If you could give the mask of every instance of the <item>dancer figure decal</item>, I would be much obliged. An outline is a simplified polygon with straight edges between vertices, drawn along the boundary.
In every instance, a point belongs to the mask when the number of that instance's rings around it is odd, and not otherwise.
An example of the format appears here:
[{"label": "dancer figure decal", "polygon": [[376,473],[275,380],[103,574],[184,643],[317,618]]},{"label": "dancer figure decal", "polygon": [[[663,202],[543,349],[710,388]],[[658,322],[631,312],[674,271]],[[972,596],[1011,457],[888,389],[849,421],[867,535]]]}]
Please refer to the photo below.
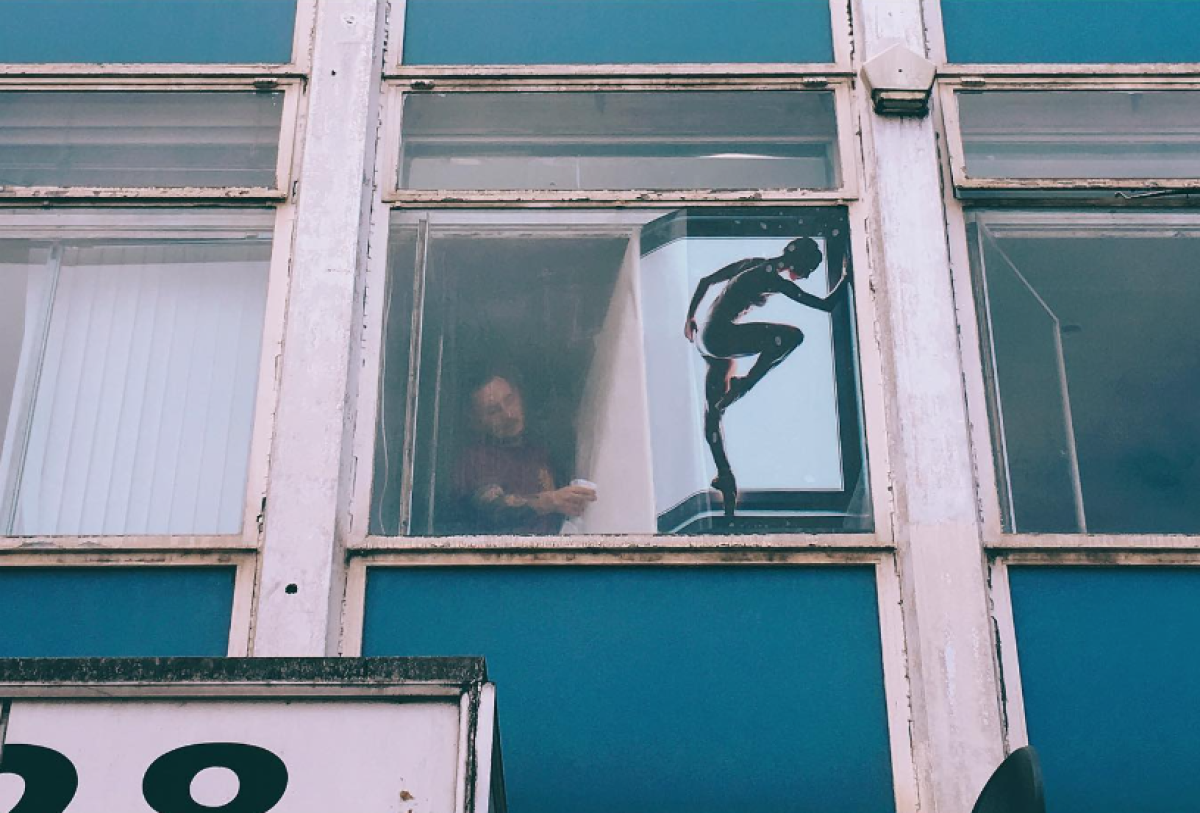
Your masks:
[{"label": "dancer figure decal", "polygon": [[[736,480],[725,450],[722,420],[725,410],[745,396],[774,368],[784,361],[804,341],[803,333],[797,327],[781,324],[737,321],[751,310],[763,306],[772,294],[782,294],[798,303],[829,313],[834,309],[847,280],[847,269],[844,263],[840,277],[824,299],[801,289],[794,281],[808,278],[821,264],[823,255],[814,239],[803,237],[790,242],[779,256],[767,259],[751,258],[729,264],[700,280],[691,299],[684,330],[685,337],[696,345],[706,364],[704,432],[717,472],[711,486],[722,494],[725,518],[734,518],[738,492]],[[716,297],[706,317],[698,325],[696,312],[711,286],[724,282],[724,288]],[[745,376],[733,376],[737,358],[758,356]]]}]

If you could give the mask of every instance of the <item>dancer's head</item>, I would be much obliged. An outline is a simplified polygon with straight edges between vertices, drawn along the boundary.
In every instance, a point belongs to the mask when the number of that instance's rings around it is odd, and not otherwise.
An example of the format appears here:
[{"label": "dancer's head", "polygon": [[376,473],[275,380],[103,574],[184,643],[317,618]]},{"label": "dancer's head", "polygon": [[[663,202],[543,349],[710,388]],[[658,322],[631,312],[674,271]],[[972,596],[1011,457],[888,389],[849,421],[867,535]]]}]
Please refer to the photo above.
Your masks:
[{"label": "dancer's head", "polygon": [[805,279],[813,273],[820,265],[823,255],[817,244],[812,238],[802,237],[791,241],[784,249],[777,260],[778,270],[789,275],[793,279]]}]

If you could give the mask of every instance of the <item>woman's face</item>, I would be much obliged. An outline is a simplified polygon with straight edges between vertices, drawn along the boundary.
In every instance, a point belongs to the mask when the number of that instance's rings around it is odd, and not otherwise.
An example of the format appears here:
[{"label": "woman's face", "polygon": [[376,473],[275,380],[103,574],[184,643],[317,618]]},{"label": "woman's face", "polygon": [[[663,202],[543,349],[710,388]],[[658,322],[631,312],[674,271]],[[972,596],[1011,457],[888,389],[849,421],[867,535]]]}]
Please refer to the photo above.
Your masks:
[{"label": "woman's face", "polygon": [[525,416],[521,395],[511,383],[502,377],[494,377],[473,394],[475,417],[480,429],[488,436],[503,440],[511,440],[520,436],[525,430]]}]

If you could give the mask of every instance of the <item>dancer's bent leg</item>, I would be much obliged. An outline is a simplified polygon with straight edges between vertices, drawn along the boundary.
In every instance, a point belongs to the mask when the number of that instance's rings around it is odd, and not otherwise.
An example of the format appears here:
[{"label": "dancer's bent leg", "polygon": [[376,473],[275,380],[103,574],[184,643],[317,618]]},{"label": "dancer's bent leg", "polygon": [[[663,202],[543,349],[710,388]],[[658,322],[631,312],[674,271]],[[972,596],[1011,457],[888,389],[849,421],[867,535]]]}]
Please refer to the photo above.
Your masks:
[{"label": "dancer's bent leg", "polygon": [[717,404],[722,411],[748,393],[768,372],[781,363],[802,343],[804,336],[799,329],[791,326],[765,323],[729,325],[731,344],[742,350],[743,355],[757,354],[757,359],[746,376],[731,378],[725,394]]},{"label": "dancer's bent leg", "polygon": [[723,410],[718,404],[726,396],[734,363],[732,359],[706,357],[707,370],[705,383],[706,405],[704,420],[705,439],[710,449],[717,472],[711,484],[722,494],[725,517],[733,518],[737,497],[737,484],[725,450],[722,424]]}]

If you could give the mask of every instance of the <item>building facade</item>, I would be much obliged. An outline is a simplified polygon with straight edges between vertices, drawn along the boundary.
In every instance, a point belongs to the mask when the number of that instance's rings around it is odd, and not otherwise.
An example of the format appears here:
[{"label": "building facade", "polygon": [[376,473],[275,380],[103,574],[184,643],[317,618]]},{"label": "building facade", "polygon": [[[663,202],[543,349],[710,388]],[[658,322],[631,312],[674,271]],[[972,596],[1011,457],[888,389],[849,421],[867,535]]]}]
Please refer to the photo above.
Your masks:
[{"label": "building facade", "polygon": [[1050,810],[1182,811],[1200,794],[1191,766],[1200,699],[1189,645],[1200,591],[1200,425],[1194,405],[1200,365],[1190,320],[1200,304],[1200,62],[1200,1],[1163,0],[0,0],[0,426],[0,656],[485,656],[495,682],[508,802],[515,810],[968,810],[1004,755],[1030,742],[1040,750]]}]

